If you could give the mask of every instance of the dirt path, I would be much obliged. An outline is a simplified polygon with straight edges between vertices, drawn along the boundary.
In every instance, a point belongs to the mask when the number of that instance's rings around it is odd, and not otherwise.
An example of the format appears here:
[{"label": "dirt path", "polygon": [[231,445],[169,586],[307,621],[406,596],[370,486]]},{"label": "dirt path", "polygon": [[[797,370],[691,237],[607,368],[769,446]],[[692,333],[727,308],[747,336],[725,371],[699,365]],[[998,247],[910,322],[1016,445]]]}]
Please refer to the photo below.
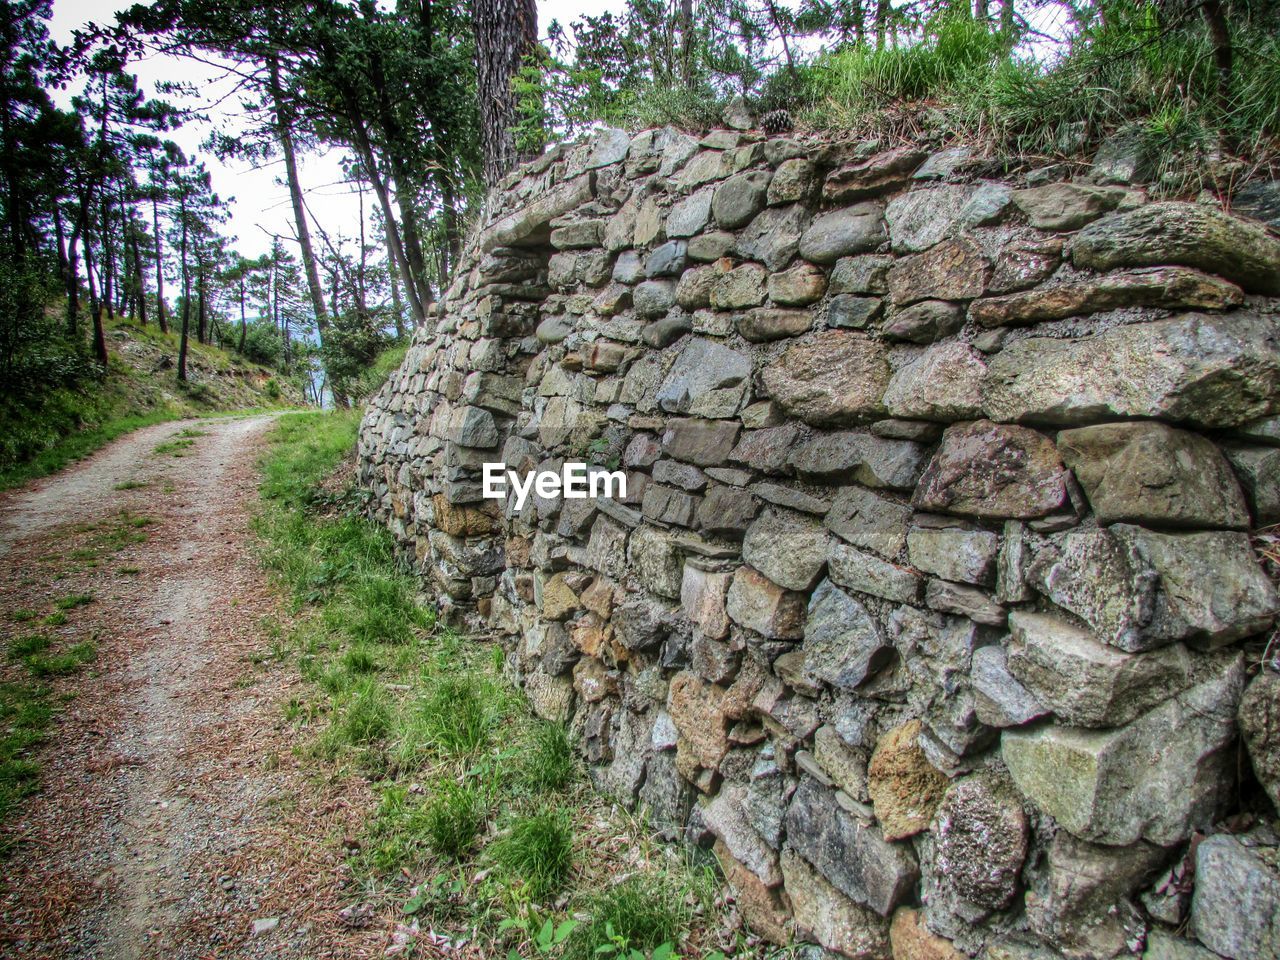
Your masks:
[{"label": "dirt path", "polygon": [[256,461],[270,416],[155,426],[131,434],[66,472],[0,498],[0,629],[9,637],[32,626],[13,622],[15,611],[51,612],[58,597],[90,593],[94,602],[67,611],[68,623],[47,630],[61,645],[94,638],[99,655],[84,673],[56,683],[57,694],[72,695],[39,755],[44,770],[41,792],[23,803],[4,830],[19,845],[0,866],[0,956],[53,958],[360,957],[381,955],[386,934],[345,928],[338,914],[344,900],[343,838],[354,828],[355,804],[298,760],[299,736],[283,717],[298,671],[271,656],[268,623],[277,606],[249,545],[249,511],[255,499]]}]

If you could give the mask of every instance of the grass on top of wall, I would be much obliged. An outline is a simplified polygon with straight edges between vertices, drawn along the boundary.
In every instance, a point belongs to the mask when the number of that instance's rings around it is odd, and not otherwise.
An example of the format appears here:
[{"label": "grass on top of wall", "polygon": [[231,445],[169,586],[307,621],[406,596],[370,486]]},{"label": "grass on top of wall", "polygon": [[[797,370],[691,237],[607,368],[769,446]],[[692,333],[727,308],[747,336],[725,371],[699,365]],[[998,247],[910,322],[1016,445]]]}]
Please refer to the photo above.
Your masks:
[{"label": "grass on top of wall", "polygon": [[310,761],[340,776],[367,777],[379,797],[349,858],[357,897],[379,909],[394,905],[408,923],[472,944],[483,956],[584,958],[609,955],[639,958],[789,955],[755,946],[725,922],[730,913],[713,870],[692,864],[684,850],[657,842],[644,824],[593,792],[563,726],[538,719],[502,672],[503,650],[492,642],[462,635],[438,623],[415,578],[398,562],[390,532],[359,515],[360,496],[334,488],[329,475],[352,449],[360,415],[343,411],[281,417],[262,465],[262,505],[256,522],[265,563],[288,595],[293,615],[281,627],[276,655],[294,658],[311,691],[285,705],[286,718],[303,731]]}]

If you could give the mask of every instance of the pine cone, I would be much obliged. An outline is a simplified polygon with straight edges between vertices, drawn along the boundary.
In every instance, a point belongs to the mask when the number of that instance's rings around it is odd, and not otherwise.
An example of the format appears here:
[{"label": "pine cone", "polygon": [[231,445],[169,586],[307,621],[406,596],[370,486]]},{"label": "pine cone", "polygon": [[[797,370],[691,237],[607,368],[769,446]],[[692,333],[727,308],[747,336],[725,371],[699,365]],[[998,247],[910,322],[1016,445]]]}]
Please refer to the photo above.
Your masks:
[{"label": "pine cone", "polygon": [[794,128],[794,122],[790,112],[784,109],[778,109],[764,115],[761,120],[762,129],[770,136],[792,132]]}]

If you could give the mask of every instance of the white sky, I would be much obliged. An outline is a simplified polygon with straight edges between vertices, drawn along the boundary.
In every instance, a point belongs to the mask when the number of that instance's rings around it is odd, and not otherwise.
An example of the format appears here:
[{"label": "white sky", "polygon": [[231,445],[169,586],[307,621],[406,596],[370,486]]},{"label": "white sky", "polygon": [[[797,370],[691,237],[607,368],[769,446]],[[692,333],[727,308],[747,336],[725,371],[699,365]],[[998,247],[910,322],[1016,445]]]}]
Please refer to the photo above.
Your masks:
[{"label": "white sky", "polygon": [[[214,189],[224,199],[234,198],[226,232],[236,237],[235,247],[249,257],[267,250],[273,233],[290,239],[295,234],[292,212],[280,162],[256,169],[244,162],[223,162],[200,148],[210,131],[208,123],[194,123],[167,134],[189,154],[199,155],[211,171]],[[341,149],[302,156],[300,175],[310,211],[331,237],[358,235],[359,201],[343,182],[340,166]],[[175,56],[157,56],[130,65],[147,95],[154,95],[157,81],[188,80],[215,96],[219,87],[210,83],[215,70]],[[88,22],[107,23],[114,21],[114,11],[131,7],[133,0],[54,0],[51,34],[56,42],[69,43],[73,31]],[[544,37],[550,20],[557,19],[564,25],[584,13],[595,15],[610,9],[621,10],[625,0],[538,0],[540,31]],[[212,114],[212,122],[232,134],[238,125],[232,109]],[[366,213],[371,215],[372,195],[366,196]]]}]

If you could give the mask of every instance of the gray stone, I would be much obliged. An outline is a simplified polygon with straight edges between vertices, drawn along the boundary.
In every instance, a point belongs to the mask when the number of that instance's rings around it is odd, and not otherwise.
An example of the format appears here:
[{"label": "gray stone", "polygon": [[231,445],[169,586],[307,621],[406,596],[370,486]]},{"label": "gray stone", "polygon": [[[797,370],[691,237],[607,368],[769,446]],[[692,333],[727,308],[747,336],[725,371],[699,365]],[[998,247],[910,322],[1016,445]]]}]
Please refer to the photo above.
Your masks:
[{"label": "gray stone", "polygon": [[929,344],[948,336],[959,330],[964,321],[964,309],[957,304],[938,300],[926,300],[901,309],[892,311],[882,325],[881,332],[885,339],[892,341],[902,341],[920,344]]},{"label": "gray stone", "polygon": [[743,544],[743,559],[776,583],[789,590],[806,591],[814,585],[827,564],[827,547],[830,536],[818,519],[805,514],[767,507],[746,532]]},{"label": "gray stone", "polygon": [[631,135],[626,131],[613,128],[602,128],[593,135],[591,152],[586,163],[586,169],[594,169],[618,163],[625,159],[631,144]]},{"label": "gray stone", "polygon": [[974,694],[977,717],[981,723],[998,728],[1021,726],[1048,713],[1047,709],[1015,679],[1008,669],[1005,651],[998,645],[987,645],[974,650],[971,663],[970,682]]},{"label": "gray stone", "polygon": [[598,219],[574,221],[554,227],[551,232],[550,244],[557,249],[588,249],[601,245],[605,221]]},{"label": "gray stone", "polygon": [[806,229],[800,239],[799,252],[805,259],[818,264],[832,264],[842,257],[875,251],[888,237],[883,218],[883,206],[877,203],[867,202],[818,217]]},{"label": "gray stone", "polygon": [[845,588],[900,603],[918,603],[922,583],[922,579],[916,572],[839,542],[834,542],[829,545],[828,556],[831,580]]},{"label": "gray stone", "polygon": [[1000,294],[1030,288],[1048,279],[1061,266],[1063,243],[1060,237],[1031,237],[1015,236],[1000,250],[988,287],[988,293]]},{"label": "gray stone", "polygon": [[845,331],[829,330],[813,334],[792,345],[763,372],[763,381],[771,396],[789,413],[813,425],[828,426],[862,422],[879,416],[883,411],[882,398],[891,375],[882,344]]},{"label": "gray stone", "polygon": [[746,226],[766,206],[766,195],[772,174],[762,171],[752,171],[737,174],[726,180],[716,188],[712,204],[712,213],[718,225],[724,229],[736,229]]},{"label": "gray stone", "polygon": [[835,726],[826,723],[814,732],[814,759],[825,775],[841,790],[858,802],[869,802],[867,764],[865,755],[846,744]]},{"label": "gray stone", "polygon": [[781,869],[794,914],[797,938],[814,940],[824,948],[851,960],[884,960],[889,954],[888,923],[876,913],[852,901],[828,882],[800,856],[790,849],[783,849],[781,861]]},{"label": "gray stone", "polygon": [[799,475],[824,483],[845,483],[851,481],[871,487],[906,491],[915,487],[923,468],[925,448],[918,443],[886,439],[867,433],[844,431],[818,434],[796,448],[791,464]]},{"label": "gray stone", "polygon": [[1094,278],[1086,277],[1026,291],[977,300],[970,305],[969,318],[985,327],[1018,326],[1088,315],[1129,307],[1151,307],[1174,310],[1192,309],[1225,310],[1242,304],[1243,295],[1239,287],[1218,278],[1185,267],[1149,267],[1113,273]]},{"label": "gray stone", "polygon": [[889,255],[867,254],[840,259],[833,268],[830,279],[829,289],[832,294],[852,293],[881,296],[888,293],[888,274],[896,259]]},{"label": "gray stone", "polygon": [[908,553],[914,567],[948,581],[984,585],[990,584],[1000,543],[1000,537],[993,532],[955,527],[927,527],[913,526],[907,535]]},{"label": "gray stone", "polygon": [[1245,534],[1225,532],[1164,534],[1125,524],[1115,524],[1110,529],[1073,532],[1038,553],[1027,575],[1031,583],[1054,602],[1082,618],[1105,642],[1127,651],[1147,650],[1184,639],[1206,647],[1217,647],[1267,628],[1280,608],[1274,588],[1261,569]]},{"label": "gray stone", "polygon": [[1140,129],[1123,129],[1104,140],[1095,154],[1089,174],[1090,179],[1098,183],[1133,184],[1151,179],[1155,172],[1154,155],[1151,142]]},{"label": "gray stone", "polygon": [[670,240],[655,248],[648,256],[645,269],[646,275],[651,278],[662,277],[677,277],[683,272],[686,261],[687,242],[681,240]]},{"label": "gray stone", "polygon": [[670,345],[692,329],[691,319],[687,314],[674,313],[653,321],[645,326],[641,333],[641,339],[648,346],[656,350],[662,349]]},{"label": "gray stone", "polygon": [[1044,889],[1027,896],[1027,914],[1032,928],[1041,938],[1057,946],[1066,956],[1076,958],[1111,957],[1132,951],[1144,932],[1143,920],[1128,899],[1168,859],[1165,851],[1145,843],[1127,847],[1107,847],[1078,841],[1060,829],[1049,846]]},{"label": "gray stone", "polygon": [[1280,294],[1280,242],[1255,223],[1230,216],[1213,207],[1195,203],[1161,202],[1106,217],[1082,231],[1072,242],[1072,263],[1081,268],[1104,271],[1120,267],[1176,265],[1193,267],[1225,278],[1253,293]]},{"label": "gray stone", "polygon": [[800,437],[800,429],[796,423],[786,423],[779,426],[748,431],[742,434],[741,440],[729,456],[731,460],[766,473],[781,473],[790,459],[791,451]]},{"label": "gray stone", "polygon": [[1077,230],[1115,208],[1126,193],[1121,189],[1073,184],[1057,183],[1013,192],[1013,202],[1026,216],[1033,227],[1052,230]]},{"label": "gray stone", "polygon": [[1252,838],[1218,834],[1203,841],[1196,849],[1196,884],[1192,902],[1191,925],[1198,939],[1216,953],[1232,960],[1265,960],[1280,955],[1280,848],[1262,843]]},{"label": "gray stone", "polygon": [[827,288],[827,280],[822,270],[810,264],[801,263],[787,271],[771,274],[766,282],[770,301],[783,306],[806,306],[821,299]]},{"label": "gray stone", "polygon": [[1178,646],[1145,653],[1126,653],[1096,641],[1088,632],[1059,617],[1016,609],[1009,616],[1008,668],[1015,678],[1067,725],[1082,727],[1117,727],[1131,721],[1184,688],[1190,680],[1193,667],[1184,648]]},{"label": "gray stone", "polygon": [[828,304],[827,321],[830,326],[864,330],[881,312],[882,301],[875,297],[864,297],[847,294],[841,294],[831,298]]},{"label": "gray stone", "polygon": [[467,406],[456,409],[450,424],[449,439],[453,442],[465,447],[478,448],[492,448],[498,444],[500,437],[494,417],[489,411],[473,406]]},{"label": "gray stone", "polygon": [[1018,889],[1019,877],[1029,846],[1028,822],[1020,803],[1011,791],[988,777],[972,776],[957,781],[949,788],[936,812],[931,829],[934,839],[934,857],[932,869],[949,891],[963,900],[984,910],[1001,910],[1011,903]]},{"label": "gray stone", "polygon": [[712,286],[710,292],[710,303],[713,308],[725,310],[747,308],[760,305],[765,300],[765,289],[768,272],[762,265],[754,263],[747,263],[721,274]]},{"label": "gray stone", "polygon": [[1213,443],[1199,435],[1154,422],[1106,424],[1064,431],[1056,439],[1065,464],[1074,471],[1100,523],[1123,521],[1160,526],[1247,528],[1249,520],[1243,497],[1229,465]]},{"label": "gray stone", "polygon": [[925,159],[928,154],[913,146],[903,146],[860,158],[839,168],[828,176],[824,185],[824,198],[835,203],[844,203],[885,192],[908,182],[911,175]]},{"label": "gray stone", "polygon": [[894,303],[903,306],[926,299],[945,300],[969,300],[984,294],[991,269],[991,264],[979,246],[967,237],[944,241],[922,253],[900,259],[895,262],[888,275],[889,294]]},{"label": "gray stone", "polygon": [[715,261],[728,254],[733,248],[737,239],[734,234],[723,231],[714,231],[693,236],[688,242],[688,248],[687,252],[690,259],[698,262],[709,263]]},{"label": "gray stone", "polygon": [[886,917],[910,893],[918,877],[918,866],[908,846],[885,842],[879,827],[862,825],[840,806],[833,791],[807,776],[802,779],[788,809],[785,825],[790,845],[837,889],[855,901]]},{"label": "gray stone", "polygon": [[782,162],[777,168],[769,185],[767,193],[767,201],[770,206],[775,206],[798,202],[808,202],[819,188],[813,162],[800,157],[793,157]]},{"label": "gray stone", "polygon": [[855,546],[872,551],[887,559],[896,559],[906,544],[906,532],[911,516],[911,508],[860,487],[850,486],[841,491],[824,519],[825,526],[842,539]]},{"label": "gray stone", "polygon": [[769,482],[759,482],[751,485],[749,492],[769,503],[822,517],[831,507],[831,499],[810,494],[791,487]]},{"label": "gray stone", "polygon": [[1218,955],[1213,953],[1194,941],[1184,939],[1159,929],[1151,929],[1148,934],[1142,960],[1216,960]]},{"label": "gray stone", "polygon": [[698,191],[673,205],[668,214],[666,225],[667,236],[671,238],[688,238],[702,232],[710,220],[713,189],[709,187]]},{"label": "gray stone", "polygon": [[1241,701],[1238,718],[1242,736],[1254,773],[1269,797],[1274,808],[1280,812],[1280,674],[1264,663],[1258,674],[1250,683]]},{"label": "gray stone", "polygon": [[1004,731],[1001,742],[1001,755],[1021,793],[1073,835],[1099,844],[1124,845],[1143,839],[1165,847],[1185,840],[1193,830],[1205,828],[1224,813],[1234,794],[1235,712],[1243,682],[1242,663],[1236,658],[1218,674],[1170,699],[1122,729],[1100,731],[1054,726]]},{"label": "gray stone", "polygon": [[823,580],[813,593],[808,606],[808,617],[805,625],[803,650],[806,675],[815,682],[825,682],[838,689],[854,690],[893,660],[893,650],[879,626],[862,603],[834,585],[830,580]]},{"label": "gray stone", "polygon": [[[686,270],[681,276],[677,286],[676,295],[676,303],[685,310],[693,312],[711,306],[711,292],[719,275],[713,266],[702,266]],[[685,322],[691,329],[692,323],[691,318],[685,318]]]},{"label": "gray stone", "polygon": [[721,421],[713,421],[688,418],[670,420],[662,438],[664,452],[676,459],[702,466],[712,466],[722,463],[726,460],[736,441],[739,429],[738,424]]},{"label": "gray stone", "polygon": [[555,315],[546,318],[539,323],[535,331],[535,335],[539,342],[546,344],[553,344],[561,342],[574,332],[573,324],[566,317]]},{"label": "gray stone", "polygon": [[983,356],[964,343],[954,341],[932,345],[915,359],[895,371],[884,396],[885,407],[892,416],[951,422],[981,416],[983,383],[987,373],[987,365]]},{"label": "gray stone", "polygon": [[1231,443],[1224,445],[1223,450],[1242,486],[1246,495],[1254,526],[1262,527],[1280,523],[1280,449],[1273,447],[1254,447]]},{"label": "gray stone", "polygon": [[995,626],[1003,626],[1006,618],[1006,610],[986,593],[975,588],[938,580],[930,580],[927,586],[925,600],[927,606],[931,609],[966,617],[974,622]]},{"label": "gray stone", "polygon": [[700,398],[715,389],[734,386],[751,375],[752,365],[749,357],[718,342],[701,338],[691,338],[684,346],[659,388],[656,397],[658,405],[662,410],[673,413],[685,413]]},{"label": "gray stone", "polygon": [[738,255],[746,259],[762,262],[769,270],[780,270],[786,267],[796,255],[802,234],[810,222],[810,213],[801,203],[786,207],[771,207],[762,212],[738,235],[734,249]]},{"label": "gray stone", "polygon": [[683,573],[683,560],[671,534],[645,524],[637,528],[631,535],[628,547],[628,560],[632,571],[643,586],[656,595],[671,599],[679,599]]},{"label": "gray stone", "polygon": [[720,536],[740,540],[758,510],[758,501],[746,491],[730,486],[716,484],[710,486],[697,513],[696,519],[698,528],[713,536]]},{"label": "gray stone", "polygon": [[943,179],[949,177],[968,164],[973,155],[972,148],[965,146],[957,146],[943,149],[930,154],[923,164],[911,175],[914,180]]},{"label": "gray stone", "polygon": [[633,250],[624,250],[615,261],[611,276],[613,280],[623,284],[633,284],[639,282],[643,276],[643,262],[639,253]]},{"label": "gray stone", "polygon": [[979,517],[1027,519],[1046,515],[1062,507],[1067,500],[1066,473],[1053,442],[1034,430],[982,420],[950,426],[944,433],[942,443],[921,478],[912,503],[923,509]]},{"label": "gray stone", "polygon": [[1269,226],[1273,232],[1280,232],[1280,180],[1256,181],[1242,186],[1232,197],[1231,209],[1233,214],[1246,216],[1261,221]]},{"label": "gray stone", "polygon": [[647,280],[636,286],[633,292],[633,305],[638,316],[651,319],[663,316],[675,303],[676,284],[669,280]]},{"label": "gray stone", "polygon": [[975,185],[948,185],[915,190],[891,199],[886,209],[886,217],[894,250],[907,253],[921,252],[955,234],[961,228],[994,221],[1009,202],[1009,189],[993,184]]},{"label": "gray stone", "polygon": [[783,881],[776,853],[752,827],[744,813],[747,796],[746,787],[728,781],[703,809],[704,823],[725,845],[733,856],[767,886],[776,886]]},{"label": "gray stone", "polygon": [[642,497],[641,510],[643,516],[663,525],[693,526],[696,510],[702,499],[656,482],[645,487]]}]

